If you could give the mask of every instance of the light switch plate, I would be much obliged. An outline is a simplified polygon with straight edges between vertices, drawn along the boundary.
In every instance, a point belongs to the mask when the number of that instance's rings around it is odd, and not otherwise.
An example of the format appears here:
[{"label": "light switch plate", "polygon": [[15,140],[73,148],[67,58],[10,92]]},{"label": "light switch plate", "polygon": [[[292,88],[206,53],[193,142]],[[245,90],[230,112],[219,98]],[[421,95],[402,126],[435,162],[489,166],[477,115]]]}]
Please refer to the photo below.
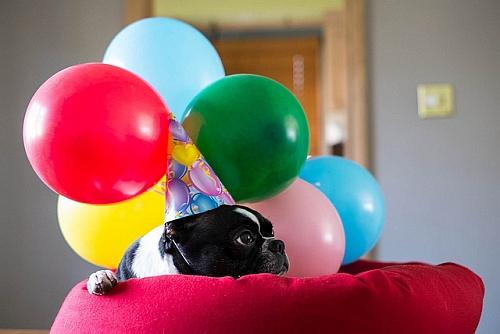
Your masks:
[{"label": "light switch plate", "polygon": [[417,90],[418,100],[418,113],[420,118],[448,117],[454,114],[454,94],[452,85],[448,84],[424,84],[418,86]]}]

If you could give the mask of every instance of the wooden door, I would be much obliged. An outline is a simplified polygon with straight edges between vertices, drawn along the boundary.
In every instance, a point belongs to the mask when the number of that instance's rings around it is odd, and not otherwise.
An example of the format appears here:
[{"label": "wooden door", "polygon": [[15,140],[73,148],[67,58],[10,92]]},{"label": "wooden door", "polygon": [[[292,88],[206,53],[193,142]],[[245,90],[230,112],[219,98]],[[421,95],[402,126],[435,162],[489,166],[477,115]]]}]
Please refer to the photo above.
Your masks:
[{"label": "wooden door", "polygon": [[303,106],[309,122],[310,134],[310,154],[315,155],[320,153],[321,137],[319,97],[319,74],[320,42],[319,35],[309,37],[266,37],[216,40],[214,44],[221,57],[227,74],[247,73],[252,74],[257,74],[269,77],[281,83],[293,92]]}]

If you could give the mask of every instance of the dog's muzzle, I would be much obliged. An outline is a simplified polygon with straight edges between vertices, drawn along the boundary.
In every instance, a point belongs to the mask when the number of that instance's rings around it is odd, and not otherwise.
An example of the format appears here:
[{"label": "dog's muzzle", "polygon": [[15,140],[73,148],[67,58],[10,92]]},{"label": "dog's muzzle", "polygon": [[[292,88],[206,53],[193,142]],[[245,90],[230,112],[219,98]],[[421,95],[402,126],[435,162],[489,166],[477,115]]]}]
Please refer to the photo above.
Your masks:
[{"label": "dog's muzzle", "polygon": [[287,254],[285,252],[285,245],[283,241],[273,238],[267,238],[264,242],[261,247],[262,254],[267,254],[271,255],[274,259],[270,261],[273,265],[277,265],[282,260],[283,262],[280,268],[274,268],[279,271],[275,273],[281,276],[285,274],[288,270],[289,266],[289,262]]}]

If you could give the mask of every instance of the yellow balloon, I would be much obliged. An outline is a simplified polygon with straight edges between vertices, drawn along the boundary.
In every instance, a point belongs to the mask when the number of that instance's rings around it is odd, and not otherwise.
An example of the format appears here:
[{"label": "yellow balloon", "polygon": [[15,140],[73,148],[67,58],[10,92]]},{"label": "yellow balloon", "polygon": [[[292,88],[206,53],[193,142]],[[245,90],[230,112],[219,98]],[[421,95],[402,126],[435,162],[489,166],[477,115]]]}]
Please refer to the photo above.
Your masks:
[{"label": "yellow balloon", "polygon": [[172,151],[172,156],[175,160],[184,165],[189,167],[200,157],[200,153],[196,146],[192,144],[174,144]]},{"label": "yellow balloon", "polygon": [[73,250],[85,260],[95,265],[108,268],[117,268],[118,264],[126,250],[134,241],[159,225],[163,224],[165,204],[164,187],[164,178],[158,185],[140,195],[129,200],[109,205],[92,205],[80,203],[61,196],[58,200],[58,216],[60,228],[65,239]]}]

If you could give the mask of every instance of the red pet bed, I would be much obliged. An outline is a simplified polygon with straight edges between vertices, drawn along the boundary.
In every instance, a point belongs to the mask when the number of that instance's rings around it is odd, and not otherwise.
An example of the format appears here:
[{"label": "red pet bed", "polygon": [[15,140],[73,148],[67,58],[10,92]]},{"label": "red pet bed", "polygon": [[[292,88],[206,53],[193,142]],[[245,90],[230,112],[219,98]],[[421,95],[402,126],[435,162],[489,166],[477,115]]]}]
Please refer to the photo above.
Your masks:
[{"label": "red pet bed", "polygon": [[342,273],[314,278],[287,278],[264,274],[246,276],[239,279],[173,275],[130,280],[117,285],[109,296],[91,296],[86,290],[86,282],[82,282],[72,289],[63,304],[51,329],[51,333],[265,333],[451,333],[474,333],[480,318],[484,293],[484,287],[480,278],[468,269],[451,263],[434,266],[422,264],[389,264],[361,261],[341,269]]}]

